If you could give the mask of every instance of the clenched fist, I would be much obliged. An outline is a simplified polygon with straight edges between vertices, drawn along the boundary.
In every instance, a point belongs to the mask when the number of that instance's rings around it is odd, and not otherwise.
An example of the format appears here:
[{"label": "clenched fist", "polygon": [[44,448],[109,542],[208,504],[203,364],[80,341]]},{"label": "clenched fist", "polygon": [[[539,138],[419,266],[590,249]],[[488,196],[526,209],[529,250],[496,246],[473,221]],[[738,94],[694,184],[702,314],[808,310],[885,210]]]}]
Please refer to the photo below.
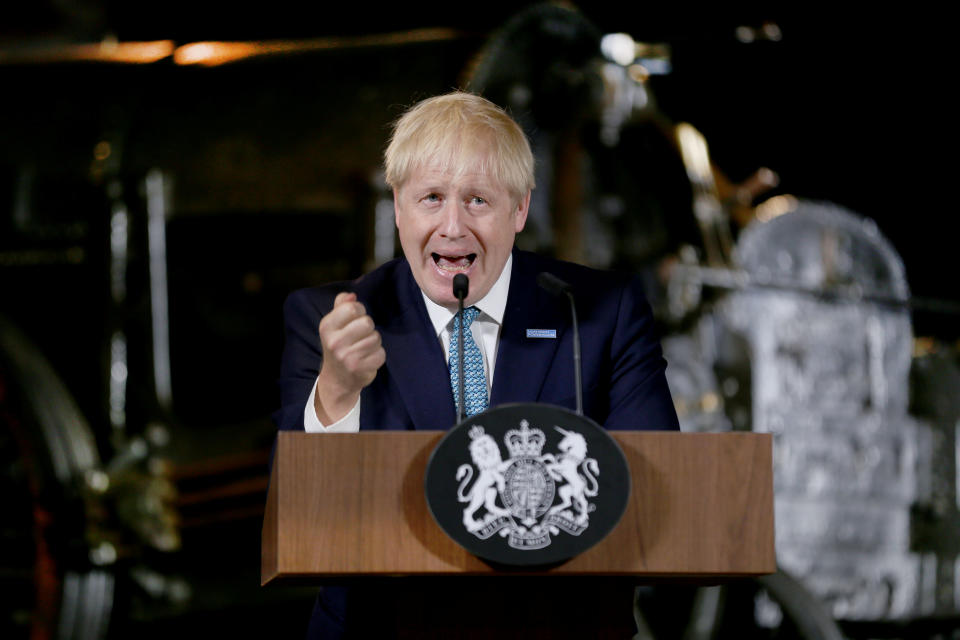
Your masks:
[{"label": "clenched fist", "polygon": [[380,334],[376,331],[374,323],[354,293],[342,292],[335,299],[333,309],[323,317],[319,325],[319,332],[323,354],[323,361],[317,384],[315,403],[317,416],[324,425],[329,426],[347,414],[356,403],[363,388],[373,381],[378,370],[385,363],[385,352],[382,346]]}]

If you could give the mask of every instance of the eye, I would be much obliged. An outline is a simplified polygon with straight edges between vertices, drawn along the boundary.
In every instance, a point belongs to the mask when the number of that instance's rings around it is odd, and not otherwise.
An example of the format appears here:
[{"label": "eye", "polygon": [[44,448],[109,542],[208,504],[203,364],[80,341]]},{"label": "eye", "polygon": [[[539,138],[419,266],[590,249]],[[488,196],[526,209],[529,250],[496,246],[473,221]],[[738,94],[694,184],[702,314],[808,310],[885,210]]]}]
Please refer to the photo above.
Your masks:
[{"label": "eye", "polygon": [[435,193],[430,193],[424,197],[422,201],[430,203],[435,203],[440,201],[440,196]]},{"label": "eye", "polygon": [[470,200],[470,204],[475,205],[477,206],[486,204],[486,200],[483,198],[479,196],[472,196]]}]

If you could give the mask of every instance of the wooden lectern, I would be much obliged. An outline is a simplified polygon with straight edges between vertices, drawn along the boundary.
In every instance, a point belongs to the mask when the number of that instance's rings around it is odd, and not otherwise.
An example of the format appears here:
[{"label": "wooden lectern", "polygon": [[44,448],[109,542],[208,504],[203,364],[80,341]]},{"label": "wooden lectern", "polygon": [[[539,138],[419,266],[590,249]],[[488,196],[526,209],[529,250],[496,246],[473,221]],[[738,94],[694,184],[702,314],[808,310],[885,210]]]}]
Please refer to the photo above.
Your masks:
[{"label": "wooden lectern", "polygon": [[[398,576],[491,575],[502,573],[462,549],[438,527],[428,510],[424,494],[424,473],[428,457],[444,433],[415,431],[317,435],[298,432],[279,432],[263,525],[261,583],[302,578],[320,583],[331,579]],[[632,475],[632,493],[622,520],[600,543],[560,566],[534,571],[510,571],[511,575],[623,576],[646,580],[678,578],[713,584],[726,578],[756,576],[775,572],[772,460],[772,440],[770,434],[742,433],[705,434],[611,431],[625,453]]]}]

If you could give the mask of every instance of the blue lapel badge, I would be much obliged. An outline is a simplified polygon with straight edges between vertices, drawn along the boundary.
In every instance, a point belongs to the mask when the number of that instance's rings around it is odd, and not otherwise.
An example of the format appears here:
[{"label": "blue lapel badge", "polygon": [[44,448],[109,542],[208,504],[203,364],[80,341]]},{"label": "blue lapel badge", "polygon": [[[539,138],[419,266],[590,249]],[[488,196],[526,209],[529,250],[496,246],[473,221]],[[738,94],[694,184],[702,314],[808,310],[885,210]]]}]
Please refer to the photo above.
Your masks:
[{"label": "blue lapel badge", "polygon": [[526,329],[526,338],[538,338],[557,339],[557,333],[556,329]]}]

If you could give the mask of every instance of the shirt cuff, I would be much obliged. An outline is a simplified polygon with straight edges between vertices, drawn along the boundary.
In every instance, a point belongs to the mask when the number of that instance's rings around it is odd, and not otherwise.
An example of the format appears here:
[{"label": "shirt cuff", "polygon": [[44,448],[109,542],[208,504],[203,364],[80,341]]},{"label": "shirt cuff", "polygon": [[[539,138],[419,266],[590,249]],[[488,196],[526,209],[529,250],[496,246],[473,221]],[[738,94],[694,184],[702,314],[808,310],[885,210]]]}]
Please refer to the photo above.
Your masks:
[{"label": "shirt cuff", "polygon": [[304,414],[304,427],[306,432],[315,433],[354,433],[359,431],[360,403],[359,399],[347,414],[339,420],[329,426],[324,426],[317,416],[315,406],[315,399],[317,382],[315,381],[305,407]]}]

